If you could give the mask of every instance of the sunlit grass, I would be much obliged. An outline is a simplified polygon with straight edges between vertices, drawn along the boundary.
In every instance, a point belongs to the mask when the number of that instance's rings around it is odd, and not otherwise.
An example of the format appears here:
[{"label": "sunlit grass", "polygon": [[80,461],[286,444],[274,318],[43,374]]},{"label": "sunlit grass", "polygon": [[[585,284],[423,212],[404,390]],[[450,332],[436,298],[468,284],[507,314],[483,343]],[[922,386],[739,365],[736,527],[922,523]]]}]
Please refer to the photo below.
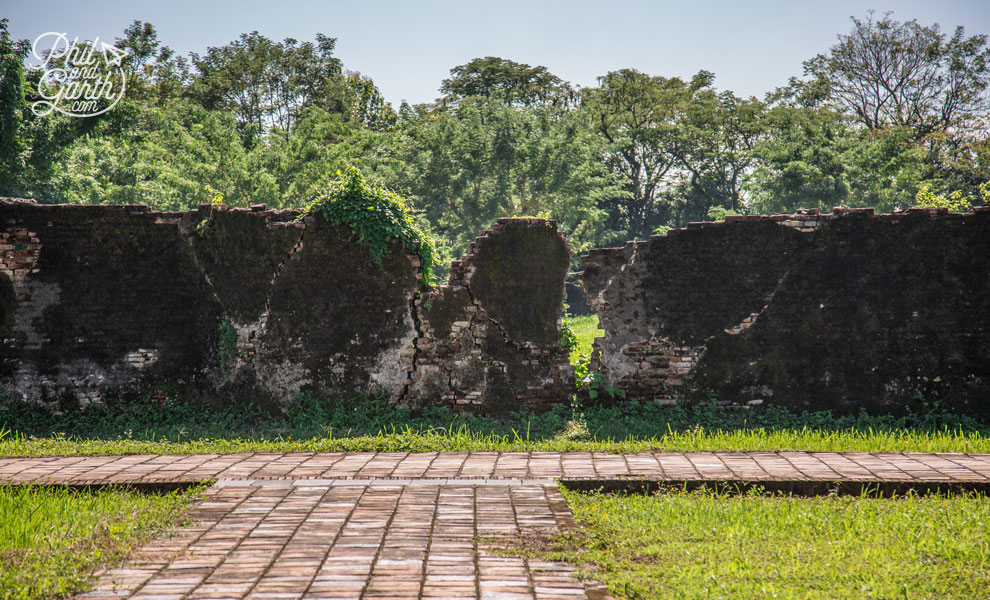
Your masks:
[{"label": "sunlit grass", "polygon": [[186,440],[92,439],[59,436],[43,438],[10,433],[0,440],[0,456],[227,453],[248,452],[315,452],[370,451],[393,452],[459,451],[574,451],[620,453],[624,454],[653,451],[781,451],[788,450],[850,452],[990,452],[990,439],[979,432],[949,430],[932,432],[900,431],[865,431],[771,430],[759,429],[710,431],[700,428],[687,431],[670,431],[654,438],[617,440],[575,439],[564,430],[553,438],[527,439],[525,430],[506,435],[471,431],[462,427],[450,430],[384,430],[375,435],[340,437],[327,436],[298,439],[289,437],[257,438],[206,438]]},{"label": "sunlit grass", "polygon": [[798,498],[755,494],[724,496],[706,492],[667,492],[652,496],[586,494],[564,490],[565,497],[581,526],[570,538],[555,540],[549,555],[586,567],[585,574],[604,582],[617,598],[933,598],[984,598],[990,588],[990,502],[982,496],[881,498],[845,497]]},{"label": "sunlit grass", "polygon": [[71,491],[63,488],[0,486],[0,600],[27,600],[65,597],[83,590],[92,579],[92,573],[102,566],[120,561],[130,550],[150,537],[177,523],[182,512],[196,492],[150,495],[125,490]]},{"label": "sunlit grass", "polygon": [[575,364],[581,355],[591,353],[594,339],[603,333],[598,329],[599,319],[597,314],[594,313],[589,315],[569,316],[567,318],[571,329],[578,341],[577,346],[570,352],[570,363]]},{"label": "sunlit grass", "polygon": [[865,414],[838,416],[825,412],[795,413],[773,405],[759,411],[727,411],[709,407],[662,406],[652,403],[625,402],[615,406],[556,406],[543,413],[513,413],[496,417],[476,416],[433,406],[416,413],[380,399],[365,397],[322,399],[305,396],[278,416],[247,405],[220,409],[172,401],[114,405],[54,414],[16,403],[0,403],[0,456],[158,453],[163,454],[257,452],[408,451],[588,451],[630,453],[649,451],[776,450],[896,452],[990,452],[990,427],[970,417],[949,414],[934,410],[921,414],[874,416]]}]

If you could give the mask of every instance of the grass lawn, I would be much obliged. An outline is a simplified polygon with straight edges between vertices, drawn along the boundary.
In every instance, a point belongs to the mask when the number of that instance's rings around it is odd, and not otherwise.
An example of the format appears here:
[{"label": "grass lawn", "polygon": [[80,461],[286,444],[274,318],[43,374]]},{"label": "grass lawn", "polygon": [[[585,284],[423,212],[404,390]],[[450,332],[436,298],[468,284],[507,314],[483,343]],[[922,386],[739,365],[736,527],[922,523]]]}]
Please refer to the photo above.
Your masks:
[{"label": "grass lawn", "polygon": [[655,598],[904,598],[961,599],[986,598],[990,585],[990,500],[981,496],[878,498],[837,496],[812,498],[761,495],[757,493],[729,496],[703,492],[664,492],[652,496],[587,494],[563,490],[567,501],[582,527],[572,534],[530,545],[529,553],[584,565],[584,574],[604,582],[618,598],[638,599]]},{"label": "grass lawn", "polygon": [[173,454],[193,453],[379,451],[588,451],[630,453],[658,450],[684,451],[749,450],[976,452],[990,452],[990,427],[968,418],[934,412],[900,417],[859,415],[837,417],[827,413],[792,413],[772,406],[758,412],[735,412],[704,408],[689,410],[680,407],[631,402],[616,406],[556,407],[544,414],[516,413],[497,418],[476,417],[437,407],[415,414],[380,400],[361,398],[326,400],[304,398],[280,417],[245,406],[219,410],[171,402],[99,407],[53,415],[12,403],[0,404],[0,456],[129,454],[148,453]]},{"label": "grass lawn", "polygon": [[581,355],[592,353],[592,345],[595,337],[599,337],[602,333],[598,328],[599,320],[597,314],[575,316],[567,317],[567,321],[578,342],[576,347],[570,352],[570,360],[572,364],[576,364]]},{"label": "grass lawn", "polygon": [[0,577],[0,600],[27,600],[63,597],[82,591],[92,579],[92,573],[103,566],[117,563],[131,550],[151,536],[179,523],[183,512],[198,491],[162,495],[150,495],[126,490],[69,491],[64,488],[0,486]]},{"label": "grass lawn", "polygon": [[820,431],[807,429],[785,430],[758,429],[672,432],[647,439],[581,439],[582,424],[573,429],[579,433],[576,440],[565,430],[555,437],[528,440],[524,437],[471,431],[463,428],[451,431],[387,430],[375,434],[343,437],[319,436],[300,439],[262,432],[258,437],[206,437],[187,439],[147,439],[120,437],[108,439],[60,436],[41,437],[11,433],[0,441],[0,457],[147,454],[234,453],[241,452],[345,452],[510,451],[564,451],[630,454],[653,451],[781,451],[786,450],[824,452],[828,451],[873,452],[959,452],[982,453],[990,452],[990,438],[979,432],[954,431],[928,432],[898,431]]}]

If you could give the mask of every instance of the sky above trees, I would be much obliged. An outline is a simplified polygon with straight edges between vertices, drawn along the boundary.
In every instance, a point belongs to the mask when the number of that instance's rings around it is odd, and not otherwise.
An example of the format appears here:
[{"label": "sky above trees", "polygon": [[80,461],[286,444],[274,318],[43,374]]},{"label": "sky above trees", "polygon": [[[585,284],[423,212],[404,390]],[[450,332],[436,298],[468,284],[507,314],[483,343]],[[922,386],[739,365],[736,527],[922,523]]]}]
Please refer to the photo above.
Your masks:
[{"label": "sky above trees", "polygon": [[275,41],[290,38],[310,41],[318,31],[338,39],[335,53],[347,68],[372,77],[385,98],[397,107],[402,99],[412,103],[430,102],[441,95],[439,88],[452,66],[483,56],[498,56],[533,65],[543,65],[559,77],[576,85],[591,86],[601,74],[625,68],[688,79],[701,69],[714,72],[718,89],[730,89],[740,96],[762,96],[801,72],[803,61],[833,46],[837,33],[848,31],[850,16],[862,17],[869,9],[892,12],[895,19],[942,24],[944,32],[962,24],[969,35],[990,34],[990,3],[985,0],[836,0],[826,3],[785,0],[710,0],[702,2],[665,1],[591,2],[578,0],[546,2],[508,0],[480,3],[460,0],[412,2],[262,2],[247,0],[210,2],[179,0],[163,3],[135,3],[130,0],[12,2],[0,15],[9,18],[12,37],[33,39],[46,31],[66,32],[70,37],[113,39],[135,19],[154,23],[160,35],[179,55],[204,54],[209,46],[223,46],[243,33],[256,30]]}]

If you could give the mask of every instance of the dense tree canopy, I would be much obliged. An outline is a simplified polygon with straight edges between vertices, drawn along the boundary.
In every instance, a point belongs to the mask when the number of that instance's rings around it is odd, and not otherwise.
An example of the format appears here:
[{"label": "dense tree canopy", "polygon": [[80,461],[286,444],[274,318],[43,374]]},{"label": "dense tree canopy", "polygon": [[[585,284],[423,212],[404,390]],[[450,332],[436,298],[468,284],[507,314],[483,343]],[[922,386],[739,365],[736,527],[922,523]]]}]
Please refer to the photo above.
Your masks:
[{"label": "dense tree canopy", "polygon": [[392,110],[370,77],[347,70],[335,54],[336,39],[318,33],[314,41],[272,40],[255,31],[185,59],[160,42],[153,24],[134,21],[115,43],[127,51],[128,95],[111,111],[88,119],[33,112],[40,72],[24,68],[27,44],[10,38],[6,20],[0,21],[0,195],[33,197],[43,202],[144,203],[166,210],[185,209],[221,196],[232,205],[304,206],[322,193],[336,172],[352,164],[370,181],[397,190],[410,200],[413,217],[434,233],[444,259],[458,254],[477,231],[503,215],[538,215],[557,218],[575,249],[620,243],[724,212],[769,212],[842,205],[902,208],[917,202],[959,208],[988,199],[990,173],[990,53],[985,35],[967,36],[961,27],[948,36],[940,28],[870,15],[853,23],[829,50],[804,62],[804,74],[759,100],[716,88],[714,75],[703,70],[688,80],[622,68],[601,76],[595,86],[578,90],[542,66],[488,56],[452,68],[436,102]]}]

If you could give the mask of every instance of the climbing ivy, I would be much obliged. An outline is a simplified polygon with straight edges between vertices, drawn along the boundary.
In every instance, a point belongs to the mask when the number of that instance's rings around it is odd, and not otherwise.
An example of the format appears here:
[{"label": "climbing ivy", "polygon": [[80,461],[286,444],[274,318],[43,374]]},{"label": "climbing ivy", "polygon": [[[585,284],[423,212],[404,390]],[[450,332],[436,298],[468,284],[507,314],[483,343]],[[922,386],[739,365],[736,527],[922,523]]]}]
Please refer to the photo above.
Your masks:
[{"label": "climbing ivy", "polygon": [[376,263],[380,266],[389,249],[390,242],[399,240],[409,252],[420,258],[423,286],[430,285],[434,277],[434,266],[439,261],[433,240],[417,227],[408,212],[403,198],[384,188],[367,184],[361,174],[355,167],[349,165],[342,171],[337,171],[337,179],[329,184],[328,188],[309,205],[304,213],[320,212],[329,224],[349,226],[357,235],[360,241],[368,247]]}]

